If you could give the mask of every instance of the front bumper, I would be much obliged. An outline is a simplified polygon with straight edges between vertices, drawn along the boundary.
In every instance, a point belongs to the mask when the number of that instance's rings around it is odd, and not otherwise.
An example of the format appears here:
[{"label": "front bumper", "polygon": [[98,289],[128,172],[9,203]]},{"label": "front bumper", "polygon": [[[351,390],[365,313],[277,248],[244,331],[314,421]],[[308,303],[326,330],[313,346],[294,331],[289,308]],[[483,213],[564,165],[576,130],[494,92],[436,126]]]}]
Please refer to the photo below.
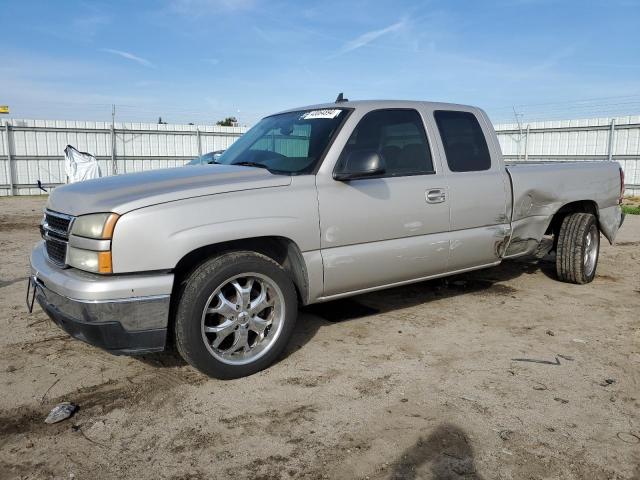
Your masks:
[{"label": "front bumper", "polygon": [[159,351],[165,349],[173,275],[167,273],[113,276],[102,276],[79,271],[75,269],[62,269],[53,265],[47,259],[41,242],[34,249],[31,256],[32,275],[29,280],[35,299],[51,319],[71,336],[116,354],[134,354]]}]

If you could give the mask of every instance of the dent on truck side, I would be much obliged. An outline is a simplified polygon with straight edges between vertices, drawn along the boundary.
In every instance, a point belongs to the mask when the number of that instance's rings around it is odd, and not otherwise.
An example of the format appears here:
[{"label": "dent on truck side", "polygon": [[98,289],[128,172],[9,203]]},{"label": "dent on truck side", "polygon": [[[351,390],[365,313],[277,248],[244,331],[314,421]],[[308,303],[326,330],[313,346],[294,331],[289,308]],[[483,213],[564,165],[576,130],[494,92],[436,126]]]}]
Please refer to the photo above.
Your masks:
[{"label": "dent on truck side", "polygon": [[188,254],[204,247],[232,241],[265,237],[280,237],[290,240],[299,250],[305,263],[304,267],[309,295],[315,295],[322,291],[322,265],[319,249],[319,228],[315,179],[311,176],[293,177],[291,185],[204,196],[155,205],[128,212],[120,218],[115,229],[112,249],[114,273],[172,270]]},{"label": "dent on truck side", "polygon": [[598,219],[601,231],[610,242],[614,241],[620,222],[620,209],[617,203],[619,188],[618,164],[611,162],[580,162],[582,163],[534,164],[511,165],[506,168],[511,178],[513,195],[512,236],[504,257],[511,257],[529,253],[537,246],[553,219],[555,214],[568,206],[580,204],[583,209],[591,205]]}]

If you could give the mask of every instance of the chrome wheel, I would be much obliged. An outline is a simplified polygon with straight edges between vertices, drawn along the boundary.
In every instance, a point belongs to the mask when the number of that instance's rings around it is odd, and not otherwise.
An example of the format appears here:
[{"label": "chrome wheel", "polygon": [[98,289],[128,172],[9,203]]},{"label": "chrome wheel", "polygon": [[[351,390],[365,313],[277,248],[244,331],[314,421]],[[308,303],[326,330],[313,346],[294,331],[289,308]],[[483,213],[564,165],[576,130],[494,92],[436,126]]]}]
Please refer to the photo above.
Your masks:
[{"label": "chrome wheel", "polygon": [[596,264],[599,246],[599,233],[598,228],[594,225],[592,225],[587,235],[585,243],[583,260],[584,268],[584,272],[587,277],[591,276],[595,268]]},{"label": "chrome wheel", "polygon": [[274,344],[281,333],[284,322],[285,310],[283,293],[275,282],[266,276],[258,273],[247,273],[232,277],[225,281],[211,294],[204,307],[201,323],[202,337],[209,352],[219,361],[232,365],[240,365],[252,362],[265,355]]}]

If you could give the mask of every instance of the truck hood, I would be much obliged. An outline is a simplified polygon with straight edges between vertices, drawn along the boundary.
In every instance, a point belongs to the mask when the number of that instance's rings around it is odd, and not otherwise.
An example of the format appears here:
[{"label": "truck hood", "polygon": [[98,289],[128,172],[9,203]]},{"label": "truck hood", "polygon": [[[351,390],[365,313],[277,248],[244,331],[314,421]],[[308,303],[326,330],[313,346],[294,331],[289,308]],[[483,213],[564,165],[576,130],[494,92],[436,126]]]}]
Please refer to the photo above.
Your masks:
[{"label": "truck hood", "polygon": [[204,165],[200,166],[181,167],[113,176],[79,182],[55,188],[50,195],[47,208],[59,212],[76,216],[90,213],[111,212],[121,214],[147,206],[195,197],[253,189],[286,186],[291,183],[291,176],[275,175],[264,169],[252,167],[225,165]]}]

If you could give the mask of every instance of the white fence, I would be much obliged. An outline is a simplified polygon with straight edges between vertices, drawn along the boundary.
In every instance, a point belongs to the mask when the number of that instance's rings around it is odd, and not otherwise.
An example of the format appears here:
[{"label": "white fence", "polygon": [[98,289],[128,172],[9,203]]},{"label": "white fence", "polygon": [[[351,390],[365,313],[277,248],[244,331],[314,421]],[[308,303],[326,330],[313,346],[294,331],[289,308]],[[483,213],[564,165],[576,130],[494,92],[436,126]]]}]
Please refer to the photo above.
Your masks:
[{"label": "white fence", "polygon": [[625,172],[626,194],[640,195],[640,116],[627,116],[623,117],[576,120],[535,122],[527,124],[500,124],[495,126],[505,159],[511,161],[552,161],[613,160],[619,162]]},{"label": "white fence", "polygon": [[78,121],[10,120],[5,123],[1,131],[0,152],[0,195],[24,195],[44,193],[35,186],[39,179],[45,187],[52,187],[66,182],[63,151],[66,145],[71,144],[79,150],[88,152],[96,156],[103,174],[107,175],[178,166],[201,154],[216,150],[226,149],[245,131],[245,127],[223,127],[217,126],[122,123],[90,122]]},{"label": "white fence", "polygon": [[[247,129],[240,127],[226,127],[195,125],[164,125],[133,123],[117,123],[113,126],[104,122],[10,120],[2,127],[0,146],[0,195],[18,195],[43,193],[35,186],[39,179],[45,187],[52,187],[65,182],[63,151],[67,144],[96,155],[104,175],[178,166],[199,154],[226,148]],[[640,116],[540,122],[526,124],[500,124],[495,126],[505,158],[512,161],[616,160],[623,166],[628,194],[640,194]]]}]

